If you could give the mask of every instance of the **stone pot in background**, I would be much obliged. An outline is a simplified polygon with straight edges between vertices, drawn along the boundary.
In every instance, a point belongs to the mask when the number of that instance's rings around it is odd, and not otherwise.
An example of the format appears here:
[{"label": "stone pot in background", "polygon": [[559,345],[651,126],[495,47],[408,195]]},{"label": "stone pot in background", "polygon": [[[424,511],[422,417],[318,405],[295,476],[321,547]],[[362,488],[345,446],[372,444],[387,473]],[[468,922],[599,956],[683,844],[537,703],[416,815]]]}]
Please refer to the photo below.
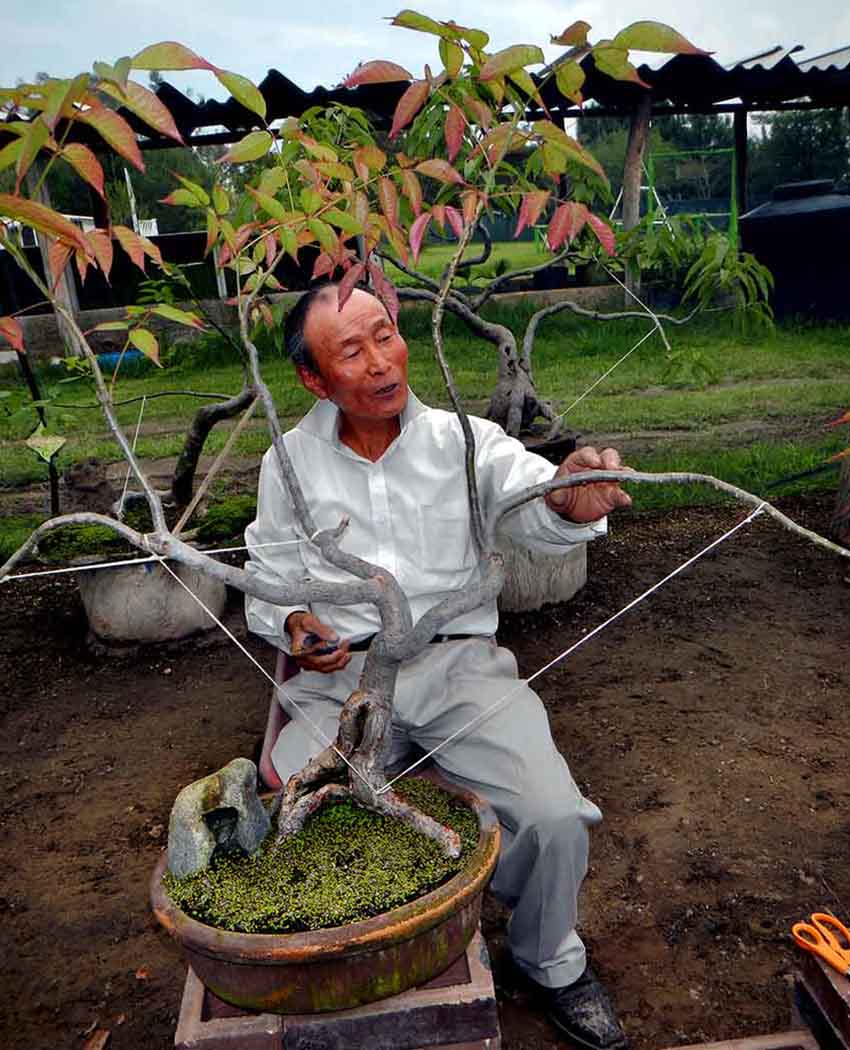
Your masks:
[{"label": "stone pot in background", "polygon": [[[100,639],[109,643],[150,643],[174,641],[197,632],[210,630],[216,624],[185,589],[158,562],[146,562],[139,564],[81,572],[78,577],[80,591],[91,631]],[[226,603],[226,588],[224,584],[196,570],[177,563],[170,563],[174,571],[192,592],[217,616],[221,616]]]}]

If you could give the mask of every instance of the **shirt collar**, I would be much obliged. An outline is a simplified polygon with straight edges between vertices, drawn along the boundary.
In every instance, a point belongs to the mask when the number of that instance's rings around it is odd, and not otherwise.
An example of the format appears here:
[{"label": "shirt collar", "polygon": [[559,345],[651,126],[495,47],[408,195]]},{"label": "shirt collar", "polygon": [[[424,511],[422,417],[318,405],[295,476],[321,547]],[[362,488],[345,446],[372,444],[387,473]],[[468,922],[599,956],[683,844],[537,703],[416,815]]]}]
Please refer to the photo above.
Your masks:
[{"label": "shirt collar", "polygon": [[[307,432],[337,447],[342,447],[338,434],[339,410],[333,402],[327,399],[318,400],[295,428]],[[426,411],[426,407],[408,387],[408,402],[400,416],[402,434],[410,422]]]}]

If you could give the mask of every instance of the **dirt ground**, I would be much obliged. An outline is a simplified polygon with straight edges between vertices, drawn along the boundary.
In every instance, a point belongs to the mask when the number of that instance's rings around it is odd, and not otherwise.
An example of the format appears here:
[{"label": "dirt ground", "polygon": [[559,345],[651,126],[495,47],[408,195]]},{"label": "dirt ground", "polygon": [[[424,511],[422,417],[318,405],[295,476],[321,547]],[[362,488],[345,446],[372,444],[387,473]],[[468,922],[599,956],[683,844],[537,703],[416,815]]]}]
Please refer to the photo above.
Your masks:
[{"label": "dirt ground", "polygon": [[[796,962],[790,922],[821,906],[850,918],[847,758],[850,726],[844,711],[850,683],[850,565],[760,519],[624,617],[538,681],[558,741],[582,787],[605,810],[606,822],[593,834],[591,871],[583,895],[581,929],[638,1050],[781,1030],[789,1024],[788,978]],[[2,585],[0,771],[3,855],[0,900],[4,929],[2,1047],[81,1048],[95,1026],[112,1031],[112,1048],[163,1050],[172,1044],[183,974],[180,957],[150,916],[146,882],[165,840],[169,809],[179,787],[252,749],[265,724],[268,684],[231,643],[217,635],[170,650],[145,649],[120,656],[95,656],[85,645],[85,624],[72,577]],[[500,639],[515,650],[527,675],[733,524],[740,510],[724,507],[653,517],[626,517],[590,551],[590,581],[571,604],[504,618]],[[559,1045],[553,1031],[514,986],[505,963],[503,909],[488,901],[484,927],[494,956],[506,1050],[541,1050]],[[829,514],[829,499],[784,504],[799,521],[822,530]],[[270,667],[270,652],[249,641],[252,650]]]}]

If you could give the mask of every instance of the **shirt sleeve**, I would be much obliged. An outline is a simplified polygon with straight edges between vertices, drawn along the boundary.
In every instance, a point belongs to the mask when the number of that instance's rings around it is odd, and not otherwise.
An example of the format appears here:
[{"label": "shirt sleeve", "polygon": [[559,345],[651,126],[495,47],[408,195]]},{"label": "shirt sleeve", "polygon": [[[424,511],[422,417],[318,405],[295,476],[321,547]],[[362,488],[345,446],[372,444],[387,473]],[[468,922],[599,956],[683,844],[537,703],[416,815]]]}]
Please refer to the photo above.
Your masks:
[{"label": "shirt sleeve", "polygon": [[[282,477],[275,453],[272,448],[263,458],[258,486],[257,517],[246,529],[245,537],[250,557],[244,569],[251,575],[261,577],[269,583],[281,584],[302,579],[306,573],[301,556],[300,532],[297,527],[289,495]],[[248,628],[278,648],[291,654],[291,639],[285,628],[287,617],[295,611],[310,611],[305,605],[279,606],[246,594],[245,611]]]},{"label": "shirt sleeve", "polygon": [[[507,435],[497,424],[479,419],[473,419],[476,441],[476,467],[484,514],[492,514],[497,503],[521,492],[530,486],[551,480],[557,468],[540,456],[527,450],[520,441]],[[550,509],[543,499],[539,498],[528,502],[502,519],[498,531],[528,549],[545,554],[560,554],[564,547],[592,540],[607,533],[607,517],[587,524],[571,523]]]}]

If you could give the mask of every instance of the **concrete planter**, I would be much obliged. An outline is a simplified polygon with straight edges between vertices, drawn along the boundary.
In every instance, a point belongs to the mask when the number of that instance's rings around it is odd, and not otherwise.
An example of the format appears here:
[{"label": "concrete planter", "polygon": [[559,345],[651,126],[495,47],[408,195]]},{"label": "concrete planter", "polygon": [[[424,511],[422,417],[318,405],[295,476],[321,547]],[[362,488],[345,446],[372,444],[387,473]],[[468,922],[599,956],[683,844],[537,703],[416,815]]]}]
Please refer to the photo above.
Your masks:
[{"label": "concrete planter", "polygon": [[474,794],[440,780],[441,785],[468,804],[478,815],[480,840],[464,869],[443,885],[416,900],[374,918],[334,928],[293,934],[246,934],[220,930],[193,919],[171,901],[161,885],[168,857],[164,853],[152,876],[150,888],[152,907],[159,922],[180,944],[189,964],[203,983],[217,998],[243,1009],[281,1014],[305,1014],[348,1009],[392,996],[425,983],[441,973],[465,952],[479,922],[481,897],[495,867],[499,855],[500,828],[493,810]]},{"label": "concrete planter", "polygon": [[[81,572],[78,577],[81,596],[92,632],[102,640],[115,643],[152,643],[178,640],[194,633],[211,629],[216,625],[194,599],[162,566],[154,561],[141,564]],[[221,616],[226,600],[225,584],[198,571],[173,562],[173,569],[190,590],[217,616]]]},{"label": "concrete planter", "polygon": [[505,583],[499,599],[499,608],[505,612],[535,611],[545,604],[569,601],[586,584],[587,572],[586,543],[578,544],[562,554],[552,556],[530,551],[512,542],[509,538],[499,537],[498,547],[505,560]]}]

